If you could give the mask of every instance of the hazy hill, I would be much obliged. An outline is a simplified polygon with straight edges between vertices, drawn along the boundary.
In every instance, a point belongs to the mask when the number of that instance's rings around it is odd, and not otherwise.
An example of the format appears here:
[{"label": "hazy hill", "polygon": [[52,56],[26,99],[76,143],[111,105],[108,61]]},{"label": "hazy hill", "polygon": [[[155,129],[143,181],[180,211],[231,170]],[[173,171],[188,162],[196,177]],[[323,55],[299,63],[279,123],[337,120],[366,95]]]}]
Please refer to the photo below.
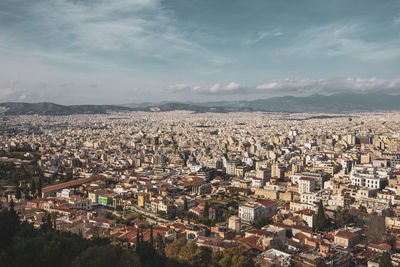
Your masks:
[{"label": "hazy hill", "polygon": [[131,109],[126,107],[113,105],[74,105],[68,106],[45,102],[41,103],[24,103],[9,102],[5,103],[0,103],[0,114],[9,115],[30,115],[34,114],[43,115],[61,115],[84,114],[104,114],[111,111],[130,111]]},{"label": "hazy hill", "polygon": [[232,112],[254,111],[277,112],[290,112],[333,113],[386,111],[395,111],[400,110],[400,95],[393,95],[373,93],[363,94],[345,93],[327,96],[321,95],[314,95],[303,97],[284,96],[250,101],[225,101],[213,102],[191,103],[168,102],[116,105],[74,105],[68,106],[51,103],[18,103],[12,102],[0,103],[0,114],[9,115],[37,114],[42,115],[61,115],[84,114],[103,114],[113,111],[138,111],[157,112],[179,110],[184,110],[193,111],[198,113],[211,112],[221,113]]}]

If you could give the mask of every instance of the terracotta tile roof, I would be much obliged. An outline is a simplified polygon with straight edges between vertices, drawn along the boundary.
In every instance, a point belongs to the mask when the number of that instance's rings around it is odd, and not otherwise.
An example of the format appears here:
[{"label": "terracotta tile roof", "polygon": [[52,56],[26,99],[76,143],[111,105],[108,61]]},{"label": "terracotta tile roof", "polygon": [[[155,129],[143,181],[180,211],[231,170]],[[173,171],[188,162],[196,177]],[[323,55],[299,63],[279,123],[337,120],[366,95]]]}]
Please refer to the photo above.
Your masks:
[{"label": "terracotta tile roof", "polygon": [[46,193],[55,191],[70,187],[80,185],[82,184],[91,182],[95,180],[101,179],[103,177],[96,176],[94,177],[90,177],[76,180],[63,183],[46,187],[45,186],[42,190],[42,193]]},{"label": "terracotta tile roof", "polygon": [[356,234],[346,230],[341,230],[343,231],[339,231],[334,235],[342,238],[350,239],[358,237],[358,234]]},{"label": "terracotta tile roof", "polygon": [[276,202],[272,201],[273,200],[263,199],[257,199],[256,202],[266,207],[270,207],[271,206],[276,205]]},{"label": "terracotta tile roof", "polygon": [[250,248],[253,249],[257,250],[261,252],[263,252],[266,250],[258,243],[259,241],[259,237],[254,235],[247,237],[240,237],[236,239],[237,241],[245,246]]}]

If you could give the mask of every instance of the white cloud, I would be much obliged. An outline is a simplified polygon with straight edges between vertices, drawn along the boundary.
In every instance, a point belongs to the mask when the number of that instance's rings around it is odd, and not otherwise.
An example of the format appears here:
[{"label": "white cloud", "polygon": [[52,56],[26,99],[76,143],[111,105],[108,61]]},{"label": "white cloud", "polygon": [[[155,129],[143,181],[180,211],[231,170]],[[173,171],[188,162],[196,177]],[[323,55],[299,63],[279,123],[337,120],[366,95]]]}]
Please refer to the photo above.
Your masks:
[{"label": "white cloud", "polygon": [[322,26],[310,28],[300,32],[294,41],[292,46],[279,50],[283,55],[295,57],[315,57],[321,59],[321,57],[346,57],[364,61],[376,61],[391,60],[400,57],[400,48],[397,40],[380,39],[366,40],[363,37],[366,33],[371,34],[371,29],[359,21],[341,21]]},{"label": "white cloud", "polygon": [[[114,64],[124,63],[129,65],[127,57],[149,57],[155,59],[172,62],[186,63],[185,57],[195,58],[191,63],[196,62],[218,65],[222,65],[232,61],[228,58],[206,48],[193,40],[190,36],[195,33],[178,30],[173,26],[174,18],[172,13],[164,8],[160,0],[127,0],[109,1],[105,0],[93,1],[76,1],[62,0],[54,1],[51,5],[46,1],[23,2],[19,4],[9,3],[32,20],[25,27],[32,27],[32,32],[40,28],[39,33],[29,38],[29,34],[20,34],[0,28],[6,42],[0,41],[0,49],[13,49],[18,55],[22,52],[35,55],[40,54],[42,58],[58,60],[63,63],[78,60],[87,59],[88,63],[93,65],[94,58],[102,62],[110,62]],[[42,32],[46,32],[46,38],[39,38]],[[113,54],[112,60],[106,59],[108,54]],[[23,43],[23,47],[19,47],[17,43]],[[51,49],[45,49],[51,43]],[[30,47],[27,53],[27,43]],[[24,39],[28,37],[29,43]]]},{"label": "white cloud", "polygon": [[273,89],[277,87],[278,85],[278,83],[276,82],[268,82],[270,83],[265,83],[257,86],[256,89]]},{"label": "white cloud", "polygon": [[225,86],[225,90],[235,90],[240,88],[241,87],[240,84],[233,82],[231,82]]},{"label": "white cloud", "polygon": [[400,93],[400,78],[392,79],[383,79],[375,77],[369,78],[335,78],[321,79],[299,78],[278,80],[264,83],[255,87],[259,91],[263,91],[283,94],[302,95],[318,93],[325,94],[329,93],[352,92],[387,92],[391,93],[395,92]]},{"label": "white cloud", "polygon": [[[221,93],[226,92],[233,93],[243,88],[241,85],[235,82],[230,82],[224,86],[218,83],[215,84],[208,88],[209,89],[205,91],[205,93],[209,92],[210,93]],[[204,91],[203,92],[204,94]]]},{"label": "white cloud", "polygon": [[215,84],[209,88],[209,91],[213,93],[218,92],[221,88],[220,84],[217,83]]},{"label": "white cloud", "polygon": [[261,31],[257,33],[257,37],[256,37],[252,39],[248,39],[244,40],[244,43],[248,45],[256,44],[257,43],[269,37],[276,37],[284,34],[279,30],[277,29],[273,29],[275,30],[267,31]]},{"label": "white cloud", "polygon": [[191,86],[187,84],[181,83],[176,83],[178,84],[171,85],[167,87],[168,92],[169,91],[171,91],[174,93],[189,93],[199,91],[203,88],[202,87],[197,85],[195,86]]},{"label": "white cloud", "polygon": [[0,97],[5,97],[9,96],[14,93],[14,90],[11,88],[0,88]]}]

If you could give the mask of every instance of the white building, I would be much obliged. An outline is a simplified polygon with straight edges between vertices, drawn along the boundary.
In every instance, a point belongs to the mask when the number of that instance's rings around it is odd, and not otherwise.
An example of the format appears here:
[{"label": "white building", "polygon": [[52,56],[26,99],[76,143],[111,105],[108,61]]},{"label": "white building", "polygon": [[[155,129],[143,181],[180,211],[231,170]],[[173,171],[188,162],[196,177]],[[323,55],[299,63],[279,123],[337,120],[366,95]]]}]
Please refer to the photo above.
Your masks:
[{"label": "white building", "polygon": [[354,185],[371,188],[372,189],[378,189],[383,188],[385,184],[387,181],[387,173],[381,171],[377,171],[372,167],[367,167],[363,168],[358,166],[354,167],[350,174],[350,176],[351,184]]},{"label": "white building", "polygon": [[69,199],[71,195],[72,196],[74,194],[74,190],[69,189],[65,188],[64,190],[63,188],[60,194],[60,197],[63,198]]},{"label": "white building", "polygon": [[258,204],[254,204],[246,203],[248,204],[243,204],[239,206],[239,218],[244,221],[251,222],[253,222],[257,220],[262,217],[263,213],[263,206]]},{"label": "white building", "polygon": [[300,195],[301,194],[306,193],[310,193],[316,190],[316,184],[314,179],[309,177],[301,177],[299,180],[298,187]]},{"label": "white building", "polygon": [[317,192],[312,192],[314,193],[305,193],[301,194],[301,202],[303,203],[314,204],[318,202],[321,198]]}]

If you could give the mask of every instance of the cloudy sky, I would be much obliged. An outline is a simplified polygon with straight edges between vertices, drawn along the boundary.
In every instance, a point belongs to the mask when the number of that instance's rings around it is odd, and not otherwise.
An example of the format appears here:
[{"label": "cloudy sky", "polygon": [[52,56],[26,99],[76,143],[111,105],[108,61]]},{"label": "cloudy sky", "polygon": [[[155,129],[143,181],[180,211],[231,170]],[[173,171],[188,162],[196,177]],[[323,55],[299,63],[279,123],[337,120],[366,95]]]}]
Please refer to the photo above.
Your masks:
[{"label": "cloudy sky", "polygon": [[49,101],[64,104],[114,104],[150,101],[155,102],[168,100],[187,101],[231,100],[264,98],[287,95],[303,96],[317,93],[326,94],[341,92],[373,92],[400,93],[400,0],[329,0],[280,1],[264,0],[114,0],[0,0],[0,101],[23,101],[28,102]]}]

